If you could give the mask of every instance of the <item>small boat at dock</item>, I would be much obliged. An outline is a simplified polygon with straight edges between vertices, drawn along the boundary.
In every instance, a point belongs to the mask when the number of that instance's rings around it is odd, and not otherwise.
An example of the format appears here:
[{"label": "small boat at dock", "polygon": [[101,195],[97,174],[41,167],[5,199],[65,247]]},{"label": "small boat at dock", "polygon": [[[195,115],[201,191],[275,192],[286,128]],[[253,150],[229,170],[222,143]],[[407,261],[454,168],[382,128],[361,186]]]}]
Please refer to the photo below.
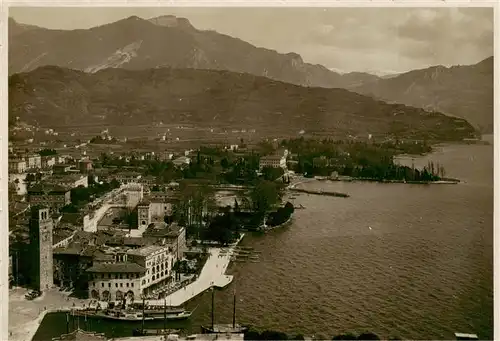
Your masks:
[{"label": "small boat at dock", "polygon": [[455,336],[456,340],[479,340],[478,336],[475,334],[459,333],[455,333]]},{"label": "small boat at dock", "polygon": [[138,329],[134,329],[133,332],[133,336],[144,336],[165,335],[174,334],[178,334],[182,331],[179,329],[143,329],[145,330]]}]

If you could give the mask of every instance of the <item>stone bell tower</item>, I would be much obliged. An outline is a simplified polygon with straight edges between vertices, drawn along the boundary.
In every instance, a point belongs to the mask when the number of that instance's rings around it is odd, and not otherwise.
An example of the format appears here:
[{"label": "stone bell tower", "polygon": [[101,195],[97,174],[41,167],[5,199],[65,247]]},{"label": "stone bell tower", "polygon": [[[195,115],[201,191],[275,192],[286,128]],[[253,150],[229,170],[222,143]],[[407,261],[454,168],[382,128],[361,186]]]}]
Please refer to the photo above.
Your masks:
[{"label": "stone bell tower", "polygon": [[53,254],[52,250],[53,238],[53,222],[48,208],[37,206],[32,208],[31,213],[31,217],[29,225],[30,246],[31,254],[31,283],[34,288],[42,291],[53,287]]}]

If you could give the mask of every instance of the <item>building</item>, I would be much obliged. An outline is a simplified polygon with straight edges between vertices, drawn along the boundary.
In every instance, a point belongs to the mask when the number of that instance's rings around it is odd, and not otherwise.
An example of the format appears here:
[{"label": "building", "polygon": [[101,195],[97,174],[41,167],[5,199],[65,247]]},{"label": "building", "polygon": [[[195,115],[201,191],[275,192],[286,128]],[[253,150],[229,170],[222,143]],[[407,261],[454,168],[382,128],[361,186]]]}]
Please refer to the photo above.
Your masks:
[{"label": "building", "polygon": [[166,246],[171,246],[173,254],[175,254],[176,259],[182,259],[187,247],[186,244],[186,231],[185,227],[178,226],[176,223],[169,225],[163,222],[151,223],[143,234],[143,237],[148,238],[156,239],[158,244]]},{"label": "building", "polygon": [[91,171],[93,167],[92,161],[90,160],[83,160],[78,163],[78,166],[81,173],[87,173]]},{"label": "building", "polygon": [[44,184],[36,184],[28,189],[28,202],[32,205],[43,205],[49,207],[51,210],[56,211],[63,207],[67,205],[71,202],[71,195],[70,190],[64,187],[58,185]]},{"label": "building", "polygon": [[173,248],[169,246],[150,245],[137,249],[127,251],[127,256],[130,261],[140,265],[146,269],[146,273],[141,279],[141,293],[147,295],[151,293],[156,289],[163,286],[172,280],[172,269],[177,258],[173,252]]},{"label": "building", "polygon": [[81,186],[88,187],[88,176],[81,174],[66,174],[64,175],[58,174],[50,177],[46,179],[46,183],[54,184],[58,184],[67,188],[75,188]]},{"label": "building", "polygon": [[277,168],[282,167],[280,168],[286,169],[287,165],[286,164],[286,158],[285,156],[277,155],[270,155],[268,156],[264,156],[260,158],[259,165],[260,168],[269,167]]},{"label": "building", "polygon": [[41,156],[37,154],[32,154],[27,156],[26,155],[27,168],[42,168],[42,163]]},{"label": "building", "polygon": [[160,161],[167,161],[172,159],[174,155],[173,153],[166,151],[158,154],[158,157]]},{"label": "building", "polygon": [[56,163],[56,157],[54,156],[42,156],[41,159],[42,164],[42,168],[46,168],[53,167]]},{"label": "building", "polygon": [[140,173],[131,171],[132,172],[121,172],[113,174],[109,174],[107,177],[109,183],[112,179],[115,179],[122,184],[138,183],[141,178],[141,174]]},{"label": "building", "polygon": [[103,263],[96,264],[87,270],[90,276],[88,288],[90,298],[106,301],[111,301],[127,299],[132,301],[140,298],[141,292],[141,280],[146,273],[146,268],[135,263],[126,261],[126,256],[124,261],[107,264]]},{"label": "building", "polygon": [[9,173],[24,173],[27,169],[27,162],[21,159],[10,159],[9,162]]},{"label": "building", "polygon": [[58,164],[53,166],[53,174],[65,174],[71,172],[74,167],[74,166],[66,164]]},{"label": "building", "polygon": [[174,160],[173,159],[173,164],[178,167],[180,167],[188,165],[191,163],[191,159],[189,157],[185,156],[180,156],[182,157],[179,157]]},{"label": "building", "polygon": [[47,290],[53,286],[53,257],[52,240],[53,222],[48,208],[44,208],[41,206],[34,206],[31,211],[31,218],[29,224],[29,230],[30,246],[31,260],[30,265],[31,269],[30,274],[31,284],[35,289],[42,290]]},{"label": "building", "polygon": [[85,271],[93,265],[93,247],[83,243],[72,243],[63,247],[58,247],[53,250],[54,280],[54,284],[63,287],[80,290],[86,290],[88,283],[88,273]]},{"label": "building", "polygon": [[170,194],[163,192],[152,192],[148,197],[148,199],[144,200],[137,206],[138,210],[138,228],[144,228],[148,227],[151,223],[164,221],[165,216],[171,216],[173,213],[173,204],[177,199]]}]

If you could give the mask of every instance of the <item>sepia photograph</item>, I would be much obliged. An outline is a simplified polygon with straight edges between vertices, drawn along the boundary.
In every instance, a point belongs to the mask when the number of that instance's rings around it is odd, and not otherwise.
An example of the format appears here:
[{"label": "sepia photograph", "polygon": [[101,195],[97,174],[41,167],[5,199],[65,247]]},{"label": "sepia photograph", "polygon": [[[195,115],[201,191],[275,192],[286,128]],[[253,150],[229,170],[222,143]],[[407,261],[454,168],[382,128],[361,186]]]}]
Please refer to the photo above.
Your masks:
[{"label": "sepia photograph", "polygon": [[6,19],[8,45],[8,181],[8,337],[10,341],[82,340],[86,341],[407,340],[494,340],[494,7],[429,7],[126,7],[9,6]]}]

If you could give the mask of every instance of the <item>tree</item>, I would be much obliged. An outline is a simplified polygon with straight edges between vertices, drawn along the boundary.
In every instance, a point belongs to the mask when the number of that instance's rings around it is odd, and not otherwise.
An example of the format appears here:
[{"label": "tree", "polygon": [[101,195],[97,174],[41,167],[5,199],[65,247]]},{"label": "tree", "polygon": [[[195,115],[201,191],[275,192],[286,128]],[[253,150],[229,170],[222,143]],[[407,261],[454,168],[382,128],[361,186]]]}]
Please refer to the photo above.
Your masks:
[{"label": "tree", "polygon": [[229,168],[229,162],[227,158],[225,156],[220,162],[222,168],[225,169]]},{"label": "tree", "polygon": [[278,202],[280,195],[277,184],[273,182],[268,181],[264,180],[265,181],[258,181],[256,185],[253,188],[250,193],[250,198],[252,202],[253,208],[256,212],[264,216],[267,211],[271,208]]},{"label": "tree", "polygon": [[57,151],[53,149],[45,149],[41,150],[37,153],[41,156],[48,156],[57,155]]},{"label": "tree", "polygon": [[357,339],[358,340],[380,340],[380,338],[375,334],[370,332],[367,332],[360,334]]},{"label": "tree", "polygon": [[340,334],[333,337],[332,340],[358,340],[358,338],[354,335],[350,333],[346,333],[348,334]]},{"label": "tree", "polygon": [[116,188],[120,187],[120,183],[117,179],[113,178],[110,183],[111,188]]}]

